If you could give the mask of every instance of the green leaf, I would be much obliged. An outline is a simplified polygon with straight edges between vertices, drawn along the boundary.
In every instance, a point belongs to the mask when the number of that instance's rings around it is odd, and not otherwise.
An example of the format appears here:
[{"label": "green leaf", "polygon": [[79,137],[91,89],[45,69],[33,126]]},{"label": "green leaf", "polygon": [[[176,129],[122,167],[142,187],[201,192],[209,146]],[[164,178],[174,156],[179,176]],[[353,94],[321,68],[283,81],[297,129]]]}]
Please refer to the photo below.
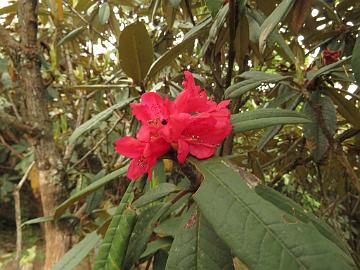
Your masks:
[{"label": "green leaf", "polygon": [[183,218],[184,217],[181,216],[177,217],[172,217],[165,220],[161,222],[158,226],[154,228],[154,232],[160,236],[163,237],[167,236],[171,236],[174,237],[179,227],[182,222]]},{"label": "green leaf", "polygon": [[127,172],[128,166],[119,169],[115,171],[114,171],[98,180],[92,183],[88,186],[74,194],[55,209],[54,218],[56,219],[61,216],[70,205],[79,200],[92,193],[111,181],[115,178],[123,175]]},{"label": "green leaf", "polygon": [[211,13],[214,18],[222,6],[224,2],[221,0],[206,0],[206,4],[208,8],[211,12]]},{"label": "green leaf", "polygon": [[73,30],[65,35],[57,44],[57,46],[59,46],[74,39],[80,35],[83,31],[87,29],[87,27],[88,26],[84,25]]},{"label": "green leaf", "polygon": [[159,72],[173,61],[186,49],[201,35],[206,32],[211,22],[211,17],[207,17],[201,22],[195,26],[188,32],[185,35],[183,40],[158,58],[151,66],[146,76],[145,81],[151,79]]},{"label": "green leaf", "polygon": [[170,247],[172,242],[170,239],[158,239],[151,242],[147,245],[146,249],[140,257],[141,259],[153,254],[159,250],[169,250]]},{"label": "green leaf", "polygon": [[181,190],[180,188],[173,184],[169,183],[162,183],[155,187],[156,188],[151,189],[134,202],[133,205],[134,207],[139,208],[151,202],[153,202],[162,198],[166,196],[171,193]]},{"label": "green leaf", "polygon": [[360,86],[360,36],[358,36],[352,53],[352,60],[351,64],[356,80],[358,85]]},{"label": "green leaf", "polygon": [[228,98],[235,98],[240,96],[250,91],[251,90],[253,90],[260,86],[261,86],[262,82],[257,80],[246,80],[239,82],[230,86],[230,87],[225,90],[225,97]]},{"label": "green leaf", "polygon": [[320,233],[338,246],[342,249],[348,254],[348,250],[346,244],[342,240],[337,237],[336,233],[332,230],[330,226],[310,212],[305,211],[301,206],[289,198],[282,194],[269,187],[262,185],[257,185],[255,188],[255,192],[264,199],[270,202],[278,208],[290,215],[295,217],[305,223],[311,222],[317,229]]},{"label": "green leaf", "polygon": [[276,74],[271,74],[263,72],[257,71],[248,71],[241,74],[240,77],[245,78],[245,80],[230,86],[230,87],[225,90],[225,96],[229,98],[232,98],[240,96],[251,90],[255,89],[261,85],[263,83],[276,83],[287,79],[291,77],[287,76],[283,76]]},{"label": "green leaf", "polygon": [[295,0],[283,0],[264,21],[261,26],[260,29],[259,43],[260,51],[264,51],[266,43],[266,41],[271,33],[272,33],[279,23],[285,18],[295,2]]},{"label": "green leaf", "polygon": [[[260,30],[260,25],[263,25],[267,17],[259,10],[255,9],[250,9],[252,10],[248,10],[250,22],[250,35],[252,42],[257,43],[259,42],[259,38],[260,38],[259,34]],[[296,58],[294,54],[289,46],[282,36],[282,35],[277,32],[278,31],[273,31],[273,32],[269,34],[269,36],[266,41],[266,45],[267,44],[269,48],[273,48],[275,43],[277,43],[282,50],[290,61],[295,64],[296,62]]]},{"label": "green leaf", "polygon": [[[285,91],[285,93],[284,94],[269,102],[269,104],[266,108],[274,108],[279,106],[293,98],[292,102],[286,106],[286,109],[291,110],[295,110],[298,105],[302,99],[302,94],[299,93],[295,91]],[[257,147],[258,150],[262,150],[269,141],[281,130],[283,126],[281,125],[276,125],[278,126],[274,126],[267,129],[259,141]]]},{"label": "green leaf", "polygon": [[184,221],[185,221],[177,232],[169,253],[169,257],[166,266],[166,270],[200,270],[204,269],[208,270],[229,269],[234,269],[231,253],[229,249],[217,235],[213,230],[210,225],[196,207],[192,207],[192,209],[188,212]]},{"label": "green leaf", "polygon": [[137,262],[141,255],[145,250],[148,242],[153,232],[153,230],[158,221],[162,216],[169,208],[172,205],[169,203],[161,203],[146,209],[139,215],[138,220],[134,228],[133,233],[131,237],[126,255],[126,261],[125,259],[124,269],[130,269],[133,264]]},{"label": "green leaf", "polygon": [[75,268],[90,252],[95,246],[97,244],[101,237],[95,231],[85,236],[80,242],[75,245],[62,257],[61,258],[59,262],[57,262],[55,266],[53,266],[52,270],[71,270]]},{"label": "green leaf", "polygon": [[332,89],[327,89],[326,93],[324,94],[328,95],[337,106],[337,109],[341,115],[355,127],[360,129],[360,112],[358,108],[356,107],[354,103],[347,99],[340,93],[339,94],[335,88]]},{"label": "green leaf", "polygon": [[54,219],[54,217],[52,216],[42,216],[44,217],[40,217],[28,220],[20,225],[22,226],[20,227],[27,225],[36,224],[46,222],[53,221]]},{"label": "green leaf", "polygon": [[72,134],[69,139],[69,144],[75,144],[78,137],[79,137],[84,133],[98,126],[101,122],[105,120],[111,116],[114,110],[123,108],[124,107],[134,100],[136,98],[129,98],[125,100],[110,107],[96,115],[81,125],[77,128],[76,128]]},{"label": "green leaf", "polygon": [[326,75],[326,74],[330,73],[336,69],[340,66],[343,65],[351,59],[351,56],[348,57],[331,64],[323,66],[323,67],[318,70],[309,72],[307,74],[307,78],[308,80],[312,80],[322,75]]},{"label": "green leaf", "polygon": [[[313,142],[316,146],[312,153],[315,161],[320,161],[324,155],[327,151],[329,143],[320,126],[317,119],[316,114],[313,110],[307,101],[304,105],[303,111],[309,118],[313,120],[312,123],[305,124],[303,130],[305,138],[309,141]],[[336,116],[336,109],[332,101],[329,97],[325,96],[320,96],[320,93],[314,92],[311,97],[312,101],[317,104],[321,107],[322,116],[325,122],[325,125],[332,136],[335,134],[337,125]]]},{"label": "green leaf", "polygon": [[[86,199],[86,207],[85,211],[88,215],[89,214],[99,205],[103,198],[104,186],[102,186],[102,187],[91,194]],[[102,178],[106,175],[106,171],[107,170],[103,169],[101,171],[94,176],[91,180],[92,183]]]},{"label": "green leaf", "polygon": [[119,37],[119,47],[118,45],[120,64],[126,74],[130,77],[136,82],[142,82],[148,72],[150,67],[153,62],[153,46],[149,35],[146,29],[144,24],[140,22],[136,22],[126,27],[125,28]]},{"label": "green leaf", "polygon": [[293,124],[297,124],[310,123],[311,121],[307,116],[301,113],[289,110],[281,109],[258,109],[254,111],[249,111],[237,114],[232,115],[231,120],[234,127],[233,130],[235,132],[241,132],[268,127],[276,125]]},{"label": "green leaf", "polygon": [[120,203],[113,217],[108,229],[102,242],[94,265],[93,270],[109,270],[122,269],[123,263],[131,233],[136,220],[136,212],[132,209],[127,207],[131,202],[133,198],[133,192],[135,181],[131,181],[125,193],[122,198]]},{"label": "green leaf", "polygon": [[99,8],[98,14],[99,18],[99,23],[102,25],[106,24],[108,22],[110,15],[110,6],[108,2],[104,2]]},{"label": "green leaf", "polygon": [[313,224],[304,222],[278,208],[258,195],[254,189],[248,187],[243,177],[224,159],[211,159],[201,162],[196,162],[197,169],[203,175],[204,179],[194,198],[199,207],[201,212],[217,234],[224,241],[234,254],[252,270],[271,270],[324,269],[336,269],[349,270],[355,268],[353,261],[342,249],[321,234]]}]

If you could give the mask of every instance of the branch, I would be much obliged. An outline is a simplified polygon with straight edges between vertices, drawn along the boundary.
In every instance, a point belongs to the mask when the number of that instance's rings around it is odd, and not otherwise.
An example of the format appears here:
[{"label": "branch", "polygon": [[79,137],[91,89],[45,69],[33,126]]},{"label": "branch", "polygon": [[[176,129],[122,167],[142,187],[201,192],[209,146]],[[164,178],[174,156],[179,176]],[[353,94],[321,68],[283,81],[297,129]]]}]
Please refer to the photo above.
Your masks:
[{"label": "branch", "polygon": [[6,30],[4,26],[0,25],[0,46],[2,46],[7,49],[19,50],[20,49],[20,45],[16,40],[12,38],[8,31],[9,30]]},{"label": "branch", "polygon": [[15,128],[16,130],[21,131],[27,133],[31,135],[35,135],[42,131],[39,128],[30,126],[22,122],[21,122],[15,117],[1,110],[0,111],[0,122],[4,123],[9,126]]}]

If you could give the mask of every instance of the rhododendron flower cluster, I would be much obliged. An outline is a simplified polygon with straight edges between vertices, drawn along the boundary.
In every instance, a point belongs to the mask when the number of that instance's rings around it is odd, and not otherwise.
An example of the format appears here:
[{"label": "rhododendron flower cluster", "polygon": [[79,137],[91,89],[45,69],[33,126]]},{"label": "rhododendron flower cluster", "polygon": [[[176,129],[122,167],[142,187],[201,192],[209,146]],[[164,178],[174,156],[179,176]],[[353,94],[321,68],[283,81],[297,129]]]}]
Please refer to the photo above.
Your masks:
[{"label": "rhododendron flower cluster", "polygon": [[152,169],[156,163],[157,159],[172,149],[177,150],[177,158],[180,163],[184,162],[189,154],[199,159],[209,158],[214,152],[217,147],[231,132],[232,127],[230,123],[230,112],[227,108],[230,101],[228,100],[223,101],[218,104],[208,98],[206,92],[196,85],[193,76],[189,71],[184,71],[185,79],[183,82],[184,89],[173,102],[166,96],[164,100],[158,93],[149,92],[142,95],[140,103],[131,103],[132,113],[141,124],[141,126],[135,138],[126,136],[116,141],[116,151],[125,156],[133,159],[130,164],[127,175],[130,179],[135,180],[143,174],[148,173],[150,180],[152,175]]}]

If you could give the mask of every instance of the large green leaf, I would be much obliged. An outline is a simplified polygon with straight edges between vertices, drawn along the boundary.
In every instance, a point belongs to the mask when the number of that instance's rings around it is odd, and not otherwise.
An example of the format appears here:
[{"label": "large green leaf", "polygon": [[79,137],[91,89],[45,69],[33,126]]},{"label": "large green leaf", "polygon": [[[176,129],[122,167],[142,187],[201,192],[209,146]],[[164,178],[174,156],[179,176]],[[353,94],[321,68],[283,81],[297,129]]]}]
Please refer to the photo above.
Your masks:
[{"label": "large green leaf", "polygon": [[118,41],[119,45],[118,47],[119,53],[120,64],[123,69],[128,76],[132,78],[136,82],[143,81],[150,67],[153,62],[153,48],[151,40],[149,35],[146,29],[144,24],[140,22],[136,22],[126,27],[121,34]]},{"label": "large green leaf", "polygon": [[166,270],[203,270],[234,269],[230,250],[217,235],[213,230],[210,225],[196,207],[192,207],[188,212],[181,227],[177,232],[169,253],[169,257],[166,266]]},{"label": "large green leaf", "polygon": [[133,203],[133,206],[138,208],[143,206],[151,202],[153,202],[162,198],[171,193],[181,190],[180,188],[173,184],[169,183],[162,183],[155,187],[156,188],[151,189],[143,195]]},{"label": "large green leaf", "polygon": [[151,79],[159,72],[173,61],[186,49],[201,35],[206,32],[211,22],[211,17],[207,17],[201,22],[195,26],[188,32],[185,35],[183,40],[158,58],[151,66],[149,70],[145,80]]},{"label": "large green leaf", "polygon": [[283,0],[273,11],[265,20],[262,24],[260,28],[260,32],[259,43],[260,51],[264,51],[266,43],[267,39],[281,21],[285,18],[295,2],[295,0]]},{"label": "large green leaf", "polygon": [[57,262],[55,266],[53,266],[52,270],[71,270],[75,268],[90,252],[93,249],[100,239],[100,235],[98,235],[95,231],[85,236],[80,242],[75,245],[61,258],[59,262]]},{"label": "large green leaf", "polygon": [[94,265],[93,270],[109,270],[122,269],[123,263],[131,233],[136,220],[136,212],[132,209],[127,206],[130,204],[133,198],[133,190],[135,183],[134,181],[131,181],[115,213],[112,218],[112,220],[106,233],[103,242],[102,242]]},{"label": "large green leaf", "polygon": [[330,226],[310,212],[305,210],[298,204],[289,198],[282,194],[269,187],[262,185],[257,185],[255,188],[256,193],[264,199],[270,202],[280,209],[289,214],[295,217],[305,223],[311,222],[317,229],[321,234],[337,245],[341,248],[346,252],[348,252],[348,249],[345,243],[341,239],[337,237],[335,232],[331,228]]},{"label": "large green leaf", "polygon": [[309,123],[311,122],[307,116],[301,113],[289,110],[281,109],[258,109],[254,111],[249,111],[232,115],[231,120],[234,128],[233,129],[234,132],[241,132],[268,127],[276,125],[292,124],[296,124]]},{"label": "large green leaf", "polygon": [[352,61],[351,63],[354,74],[358,85],[360,85],[360,35],[359,35],[356,41],[355,45],[353,49],[352,56]]},{"label": "large green leaf", "polygon": [[57,218],[61,216],[70,205],[77,201],[94,192],[115,178],[123,175],[127,172],[128,166],[124,167],[112,172],[109,174],[90,184],[90,185],[79,191],[74,194],[55,209],[54,218]]},{"label": "large green leaf", "polygon": [[235,255],[251,269],[256,270],[286,270],[307,269],[348,270],[355,268],[353,261],[344,251],[326,237],[322,235],[312,223],[304,222],[276,207],[271,203],[259,196],[254,189],[248,187],[241,175],[224,159],[210,159],[202,162],[196,162],[197,169],[203,175],[204,179],[194,198],[198,205],[201,212],[211,225],[216,233],[227,245]]},{"label": "large green leaf", "polygon": [[71,144],[75,144],[78,137],[79,137],[84,133],[98,126],[101,122],[105,120],[111,116],[114,110],[123,108],[124,107],[134,100],[136,98],[129,98],[112,106],[101,112],[90,119],[75,129],[71,136],[70,135],[69,142]]},{"label": "large green leaf", "polygon": [[[304,106],[303,111],[309,118],[313,120],[312,123],[305,124],[303,130],[305,138],[316,145],[312,153],[315,161],[320,161],[326,152],[329,146],[329,143],[324,133],[323,133],[321,125],[319,125],[317,116],[308,102],[306,102]],[[311,97],[312,101],[318,106],[320,106],[323,119],[325,123],[324,124],[329,132],[332,137],[335,133],[337,125],[336,118],[336,109],[331,99],[327,96],[320,96],[320,92],[314,92]]]}]

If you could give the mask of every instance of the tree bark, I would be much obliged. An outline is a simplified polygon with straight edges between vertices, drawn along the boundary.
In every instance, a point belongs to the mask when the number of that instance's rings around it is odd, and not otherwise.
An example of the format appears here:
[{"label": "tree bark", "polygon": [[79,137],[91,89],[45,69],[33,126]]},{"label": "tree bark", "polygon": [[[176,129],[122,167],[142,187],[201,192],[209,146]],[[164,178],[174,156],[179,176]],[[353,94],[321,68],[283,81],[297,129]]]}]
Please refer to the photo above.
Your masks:
[{"label": "tree bark", "polygon": [[[41,199],[43,214],[45,216],[52,215],[55,208],[63,200],[66,195],[66,190],[62,183],[63,177],[63,167],[62,160],[53,137],[52,126],[48,111],[46,95],[46,89],[43,83],[41,72],[41,67],[37,42],[38,23],[37,22],[38,0],[18,0],[18,16],[20,28],[20,52],[17,56],[17,68],[23,88],[25,92],[26,107],[26,119],[34,126],[39,128],[42,132],[36,136],[31,138],[33,146],[34,158],[38,171],[40,195]],[[46,254],[45,264],[43,269],[48,270],[61,258],[68,249],[70,244],[70,236],[64,228],[60,228],[53,222],[49,222],[44,225],[45,232]]]}]

